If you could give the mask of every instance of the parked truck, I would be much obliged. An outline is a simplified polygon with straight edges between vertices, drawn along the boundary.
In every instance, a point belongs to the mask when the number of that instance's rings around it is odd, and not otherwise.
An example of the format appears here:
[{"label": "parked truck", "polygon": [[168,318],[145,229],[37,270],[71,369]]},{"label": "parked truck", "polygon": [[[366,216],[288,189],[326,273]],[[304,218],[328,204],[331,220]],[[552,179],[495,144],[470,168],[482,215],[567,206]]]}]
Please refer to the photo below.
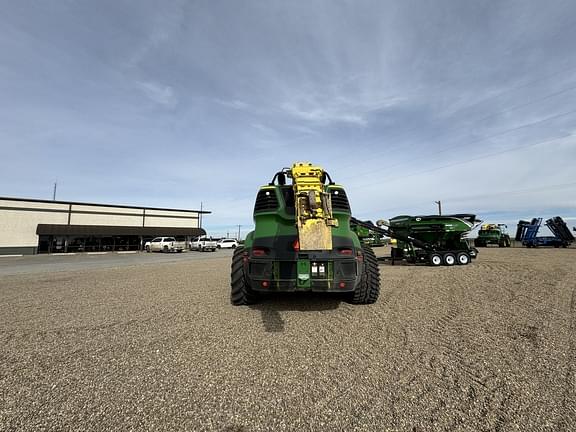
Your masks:
[{"label": "parked truck", "polygon": [[178,241],[173,237],[156,237],[150,241],[145,243],[145,250],[148,252],[162,252],[167,253],[172,252],[176,252],[181,253],[186,247],[186,243],[183,241]]},{"label": "parked truck", "polygon": [[202,236],[194,239],[190,242],[190,249],[198,251],[207,251],[214,252],[217,247],[217,241],[207,236]]}]

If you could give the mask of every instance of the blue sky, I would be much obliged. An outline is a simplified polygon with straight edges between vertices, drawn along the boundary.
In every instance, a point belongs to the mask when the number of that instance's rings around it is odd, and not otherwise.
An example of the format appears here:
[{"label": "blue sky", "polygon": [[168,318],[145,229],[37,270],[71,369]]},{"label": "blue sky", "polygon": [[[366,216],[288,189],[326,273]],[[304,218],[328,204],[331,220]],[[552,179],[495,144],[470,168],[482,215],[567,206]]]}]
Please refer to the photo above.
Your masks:
[{"label": "blue sky", "polygon": [[219,235],[239,224],[249,230],[255,190],[281,168],[304,159],[324,166],[335,180],[347,187],[355,216],[372,220],[403,214],[435,213],[435,200],[442,200],[445,212],[472,212],[491,222],[513,223],[523,217],[562,215],[574,226],[576,213],[576,3],[569,1],[530,2],[516,1],[247,0],[149,1],[106,0],[0,1],[0,195],[50,199],[54,180],[58,179],[58,199],[182,208],[205,208],[214,212],[203,220],[212,234]]}]

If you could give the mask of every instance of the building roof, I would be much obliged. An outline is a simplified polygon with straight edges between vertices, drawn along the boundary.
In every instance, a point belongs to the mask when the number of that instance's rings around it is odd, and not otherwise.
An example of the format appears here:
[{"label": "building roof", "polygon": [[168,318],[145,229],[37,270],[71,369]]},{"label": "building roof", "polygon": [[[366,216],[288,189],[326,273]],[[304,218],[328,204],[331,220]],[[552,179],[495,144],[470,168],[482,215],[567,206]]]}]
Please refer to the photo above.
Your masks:
[{"label": "building roof", "polygon": [[201,210],[182,209],[164,208],[155,207],[139,206],[134,206],[113,204],[93,203],[86,202],[64,201],[54,200],[32,199],[27,198],[7,197],[0,197],[0,200],[5,200],[26,202],[49,203],[78,205],[123,208],[138,209],[151,210],[170,211],[187,212],[194,213],[211,214],[211,211]]}]

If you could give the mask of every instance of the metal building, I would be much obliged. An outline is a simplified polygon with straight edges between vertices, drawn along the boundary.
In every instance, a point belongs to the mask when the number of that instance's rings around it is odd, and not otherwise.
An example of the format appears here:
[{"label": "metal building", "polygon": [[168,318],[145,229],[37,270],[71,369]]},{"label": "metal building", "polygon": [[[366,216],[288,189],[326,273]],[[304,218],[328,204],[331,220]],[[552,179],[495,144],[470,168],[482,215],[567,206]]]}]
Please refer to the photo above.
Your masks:
[{"label": "metal building", "polygon": [[15,254],[55,253],[142,250],[146,241],[159,236],[169,236],[188,241],[190,238],[205,234],[201,226],[201,215],[212,213],[207,211],[158,208],[76,202],[0,197],[0,255]]}]

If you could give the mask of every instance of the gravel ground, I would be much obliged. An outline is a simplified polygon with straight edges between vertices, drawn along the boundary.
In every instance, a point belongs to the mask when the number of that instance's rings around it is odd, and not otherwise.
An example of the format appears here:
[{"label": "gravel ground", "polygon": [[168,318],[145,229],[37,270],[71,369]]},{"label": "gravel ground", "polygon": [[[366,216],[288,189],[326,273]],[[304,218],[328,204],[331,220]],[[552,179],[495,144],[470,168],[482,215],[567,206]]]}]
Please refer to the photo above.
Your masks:
[{"label": "gravel ground", "polygon": [[576,431],[576,249],[490,249],[484,249],[472,266],[443,268],[381,265],[382,287],[380,301],[371,306],[353,306],[329,296],[279,296],[252,307],[232,307],[229,303],[229,257],[217,256],[204,260],[52,273],[2,276],[0,288],[0,430],[153,431],[172,430],[245,432],[266,430],[411,431],[449,430],[466,431]]}]

